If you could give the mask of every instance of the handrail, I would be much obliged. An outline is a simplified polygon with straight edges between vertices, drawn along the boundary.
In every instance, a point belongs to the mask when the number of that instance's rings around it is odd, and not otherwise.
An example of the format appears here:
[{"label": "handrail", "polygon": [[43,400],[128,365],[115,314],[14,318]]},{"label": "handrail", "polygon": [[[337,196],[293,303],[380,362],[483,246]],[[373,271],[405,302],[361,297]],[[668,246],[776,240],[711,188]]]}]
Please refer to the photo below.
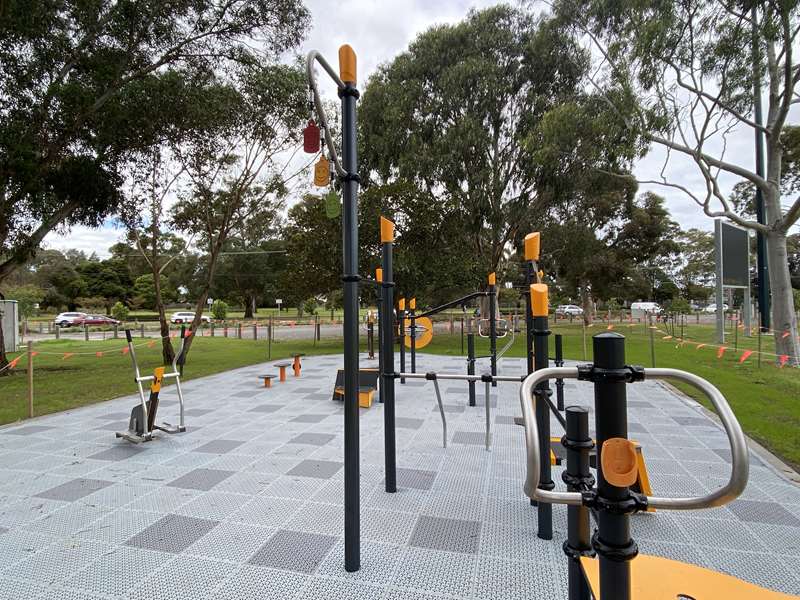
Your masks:
[{"label": "handrail", "polygon": [[[726,485],[706,495],[687,498],[647,497],[647,505],[657,509],[680,510],[692,510],[722,506],[736,499],[746,487],[749,470],[747,445],[742,429],[728,403],[719,390],[706,380],[680,369],[644,369],[645,379],[676,379],[691,385],[706,395],[712,403],[722,423],[728,438],[731,450],[731,474]],[[538,489],[540,477],[539,466],[540,453],[535,411],[536,396],[532,393],[537,384],[547,379],[578,379],[578,367],[554,367],[536,371],[525,378],[520,389],[520,401],[522,410],[527,450],[526,457],[526,477],[524,487],[526,495],[533,500],[559,504],[582,505],[582,494],[574,492],[555,492]]]},{"label": "handrail", "polygon": [[322,55],[317,50],[312,50],[307,54],[306,66],[307,76],[312,93],[313,100],[317,114],[320,120],[324,134],[337,174],[341,177],[345,177],[347,173],[342,166],[331,137],[330,130],[318,90],[313,65],[315,61],[319,63],[335,83],[340,90],[346,89],[346,86],[339,76]]}]

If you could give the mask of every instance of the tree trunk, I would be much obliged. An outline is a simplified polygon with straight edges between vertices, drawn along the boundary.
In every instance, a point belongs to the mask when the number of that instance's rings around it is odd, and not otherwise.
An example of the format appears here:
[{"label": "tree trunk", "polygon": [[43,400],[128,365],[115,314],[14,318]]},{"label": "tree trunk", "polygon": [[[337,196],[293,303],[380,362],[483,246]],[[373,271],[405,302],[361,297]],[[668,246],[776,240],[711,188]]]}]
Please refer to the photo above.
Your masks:
[{"label": "tree trunk", "polygon": [[9,375],[9,369],[5,368],[9,363],[6,353],[5,349],[4,336],[2,324],[2,313],[0,313],[0,376],[5,376]]},{"label": "tree trunk", "polygon": [[592,324],[594,313],[594,306],[589,287],[585,282],[580,286],[581,304],[582,302],[584,324],[588,326]]},{"label": "tree trunk", "polygon": [[255,303],[255,296],[245,296],[244,301],[244,319],[254,319],[254,312],[253,308]]},{"label": "tree trunk", "polygon": [[[165,365],[171,364],[174,360],[175,354],[170,337],[169,324],[166,317],[160,284],[160,274],[157,268],[153,269],[154,281],[155,308],[158,313],[160,326],[160,332],[162,344],[162,359]],[[158,263],[154,261],[154,266]]]},{"label": "tree trunk", "polygon": [[789,356],[787,364],[800,367],[800,342],[798,342],[798,331],[797,316],[794,309],[794,300],[788,261],[786,238],[785,234],[777,232],[770,232],[766,238],[772,305],[772,325],[775,340],[776,354]]}]

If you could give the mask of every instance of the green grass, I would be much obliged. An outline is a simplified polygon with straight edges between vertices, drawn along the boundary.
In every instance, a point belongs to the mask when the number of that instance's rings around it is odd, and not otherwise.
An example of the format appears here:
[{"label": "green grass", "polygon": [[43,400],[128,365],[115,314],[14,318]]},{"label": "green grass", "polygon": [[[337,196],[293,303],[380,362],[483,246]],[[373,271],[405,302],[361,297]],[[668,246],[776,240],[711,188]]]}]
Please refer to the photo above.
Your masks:
[{"label": "green grass", "polygon": [[[666,332],[654,329],[654,346],[657,366],[684,369],[705,378],[718,387],[729,401],[747,433],[796,468],[800,468],[800,371],[792,368],[777,369],[773,357],[764,356],[760,368],[755,353],[742,364],[737,361],[743,349],[757,349],[758,339],[739,336],[736,351],[731,337],[730,348],[721,359],[717,359],[717,349],[713,347],[714,329],[707,325],[691,325],[684,332],[687,342],[680,346],[675,338],[665,340]],[[105,400],[134,392],[130,358],[121,354],[122,340],[79,342],[62,340],[38,343],[36,348],[41,354],[35,358],[35,414],[40,415]],[[195,340],[185,371],[185,378],[189,379],[266,361],[266,342],[260,341],[202,337]],[[27,383],[24,358],[11,377],[0,378],[0,424],[15,421],[27,416]],[[587,357],[583,353],[584,328],[580,325],[556,324],[552,330],[563,335],[565,358],[591,361],[592,334],[605,330],[605,324],[586,329]],[[651,366],[649,331],[642,325],[630,326],[615,324],[615,330],[626,334],[627,363]],[[278,359],[299,351],[307,354],[342,353],[341,339],[324,339],[315,345],[311,340],[275,342],[272,347],[272,359]],[[456,356],[461,354],[460,329],[457,324],[454,335],[437,334],[425,351]],[[137,348],[142,372],[148,372],[160,363],[160,351],[157,343],[152,349],[144,345]],[[505,356],[524,357],[524,334],[519,334]],[[488,340],[478,337],[476,351],[478,355],[488,354]],[[762,351],[771,353],[773,346],[771,338],[763,337]],[[76,355],[64,361],[60,355],[65,352],[89,352],[89,355]],[[681,388],[688,394],[704,402],[692,388]],[[99,349],[107,353],[97,359],[93,353]],[[696,343],[709,343],[707,347],[696,349]],[[499,340],[498,347],[502,348],[507,340]],[[146,344],[146,340],[137,340],[137,344]]]}]

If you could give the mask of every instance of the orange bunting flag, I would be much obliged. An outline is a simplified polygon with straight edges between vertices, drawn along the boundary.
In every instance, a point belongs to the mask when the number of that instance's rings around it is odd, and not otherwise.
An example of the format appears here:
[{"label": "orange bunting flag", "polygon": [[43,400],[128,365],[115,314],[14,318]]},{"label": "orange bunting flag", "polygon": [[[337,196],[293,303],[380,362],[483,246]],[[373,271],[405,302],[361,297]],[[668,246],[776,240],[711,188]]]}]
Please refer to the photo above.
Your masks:
[{"label": "orange bunting flag", "polygon": [[784,355],[780,355],[779,359],[780,367],[782,368],[788,361],[789,357],[787,354],[782,354]]},{"label": "orange bunting flag", "polygon": [[103,357],[104,353],[100,351],[98,352],[96,352],[96,357],[99,358]]},{"label": "orange bunting flag", "polygon": [[697,345],[696,348],[698,350],[708,345],[704,343],[701,343]]},{"label": "orange bunting flag", "polygon": [[610,324],[607,326],[607,330],[612,330],[614,329],[614,325],[613,324]]},{"label": "orange bunting flag", "polygon": [[753,350],[745,350],[740,357],[738,362],[741,364],[742,363],[750,356],[753,354]]},{"label": "orange bunting flag", "polygon": [[17,365],[19,362],[21,358],[21,357],[22,356],[18,357],[9,362],[8,367],[10,369],[14,369]]},{"label": "orange bunting flag", "polygon": [[790,336],[790,330],[789,332],[788,330],[784,332],[781,337],[784,339]]},{"label": "orange bunting flag", "polygon": [[663,340],[669,340],[673,338],[673,336],[669,335],[662,337]]},{"label": "orange bunting flag", "polygon": [[121,349],[121,352],[123,355],[127,355],[129,352],[129,347],[126,346]]},{"label": "orange bunting flag", "polygon": [[594,323],[587,325],[587,328],[590,328],[594,326]]},{"label": "orange bunting flag", "polygon": [[33,357],[37,356],[40,353],[36,351],[32,351],[34,352],[31,352],[30,356]]},{"label": "orange bunting flag", "polygon": [[64,353],[62,357],[62,361],[68,359],[74,355],[74,353]]},{"label": "orange bunting flag", "polygon": [[147,347],[150,348],[154,347],[155,343],[156,343],[155,340],[151,340],[151,341],[147,343]]},{"label": "orange bunting flag", "polygon": [[728,348],[729,347],[723,346],[722,346],[718,349],[717,354],[717,358],[722,358],[725,352]]},{"label": "orange bunting flag", "polygon": [[184,337],[184,338],[188,338],[192,336],[192,332],[190,331],[186,331]]}]

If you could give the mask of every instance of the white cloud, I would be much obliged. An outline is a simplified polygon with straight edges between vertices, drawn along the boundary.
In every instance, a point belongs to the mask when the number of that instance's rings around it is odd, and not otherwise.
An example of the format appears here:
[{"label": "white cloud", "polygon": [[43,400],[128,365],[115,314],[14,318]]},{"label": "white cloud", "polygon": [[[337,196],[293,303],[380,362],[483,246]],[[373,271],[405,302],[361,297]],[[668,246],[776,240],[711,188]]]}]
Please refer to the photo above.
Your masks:
[{"label": "white cloud", "polygon": [[101,259],[109,256],[108,248],[120,240],[123,236],[123,232],[109,224],[107,224],[100,228],[90,228],[83,226],[77,226],[65,233],[51,233],[45,239],[44,244],[46,248],[62,250],[73,249],[84,251],[88,254],[95,252]]}]

